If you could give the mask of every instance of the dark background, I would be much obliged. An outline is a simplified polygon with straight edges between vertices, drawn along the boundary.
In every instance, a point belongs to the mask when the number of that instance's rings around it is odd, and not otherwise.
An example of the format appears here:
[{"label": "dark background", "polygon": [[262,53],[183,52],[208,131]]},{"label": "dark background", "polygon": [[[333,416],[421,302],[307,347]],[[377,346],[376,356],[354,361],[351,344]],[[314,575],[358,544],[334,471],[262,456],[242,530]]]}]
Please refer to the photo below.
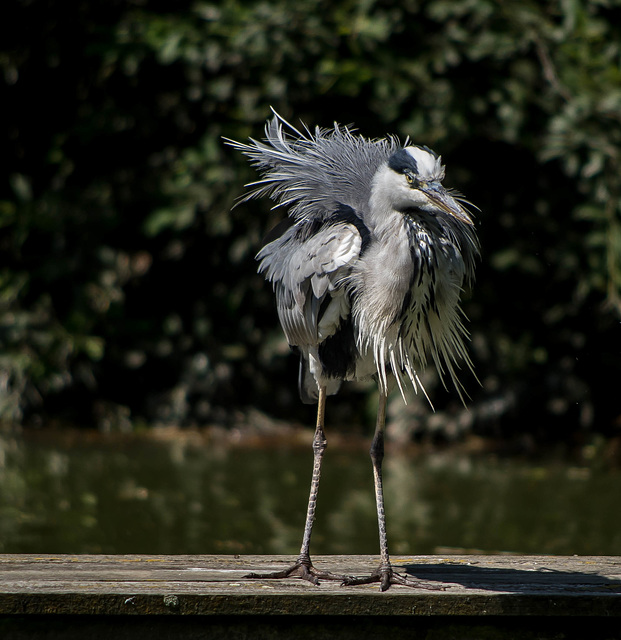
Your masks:
[{"label": "dark background", "polygon": [[[590,434],[616,435],[621,424],[621,176],[621,12],[619,2],[543,2],[468,0],[249,1],[189,2],[155,2],[9,0],[0,29],[1,107],[0,242],[0,416],[6,424],[96,426],[102,429],[130,429],[142,424],[233,425],[249,420],[253,407],[274,418],[308,422],[311,415],[296,396],[297,365],[278,328],[271,288],[256,273],[254,258],[264,234],[283,214],[262,201],[231,208],[254,174],[243,158],[222,144],[222,138],[260,138],[272,106],[291,122],[325,126],[354,123],[364,136],[405,135],[441,153],[448,169],[445,184],[466,194],[482,210],[477,216],[483,251],[475,288],[464,296],[478,381],[463,372],[470,399],[468,410],[428,372],[425,378],[436,412],[415,396],[405,408],[397,397],[392,405],[393,427],[408,439],[423,433],[450,439],[466,433],[545,440],[582,440]],[[331,404],[329,423],[352,429],[367,422],[372,411],[371,385],[348,385]]]}]

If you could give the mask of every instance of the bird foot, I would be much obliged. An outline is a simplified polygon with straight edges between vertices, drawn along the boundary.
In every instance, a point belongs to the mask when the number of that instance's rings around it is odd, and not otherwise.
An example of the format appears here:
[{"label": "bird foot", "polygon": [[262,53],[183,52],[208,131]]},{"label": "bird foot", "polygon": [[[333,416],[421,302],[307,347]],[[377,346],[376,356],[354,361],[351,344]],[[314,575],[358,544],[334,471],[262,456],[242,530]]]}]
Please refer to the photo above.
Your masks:
[{"label": "bird foot", "polygon": [[395,572],[391,566],[385,567],[380,567],[373,572],[369,576],[359,577],[351,577],[343,579],[342,586],[351,586],[369,584],[376,582],[380,582],[380,591],[383,592],[389,589],[393,585],[399,585],[428,590],[445,590],[445,587],[434,583],[429,583],[417,580],[410,579]]},{"label": "bird foot", "polygon": [[243,577],[249,579],[270,579],[299,578],[308,581],[315,585],[319,585],[320,579],[341,581],[343,584],[352,577],[342,575],[316,569],[309,560],[298,560],[290,567],[281,571],[266,573],[251,573]]}]

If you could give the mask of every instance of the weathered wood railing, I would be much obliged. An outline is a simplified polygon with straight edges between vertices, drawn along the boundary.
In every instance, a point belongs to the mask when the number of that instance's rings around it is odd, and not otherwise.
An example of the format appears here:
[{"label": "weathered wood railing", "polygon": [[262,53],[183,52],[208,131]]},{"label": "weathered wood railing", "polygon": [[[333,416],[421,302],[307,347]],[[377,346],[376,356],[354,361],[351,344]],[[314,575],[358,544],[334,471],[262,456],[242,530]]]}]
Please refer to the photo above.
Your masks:
[{"label": "weathered wood railing", "polygon": [[[260,638],[389,638],[396,632],[403,638],[491,638],[621,638],[621,557],[484,556],[478,555],[393,557],[396,569],[444,589],[430,590],[395,586],[381,594],[376,585],[345,587],[333,582],[323,582],[317,587],[297,579],[275,581],[243,579],[248,571],[270,571],[286,566],[292,558],[280,556],[196,556],[0,555],[0,638],[58,638],[155,638],[159,637]],[[376,567],[377,558],[365,556],[319,556],[314,559],[316,566],[340,573],[363,575]]]}]

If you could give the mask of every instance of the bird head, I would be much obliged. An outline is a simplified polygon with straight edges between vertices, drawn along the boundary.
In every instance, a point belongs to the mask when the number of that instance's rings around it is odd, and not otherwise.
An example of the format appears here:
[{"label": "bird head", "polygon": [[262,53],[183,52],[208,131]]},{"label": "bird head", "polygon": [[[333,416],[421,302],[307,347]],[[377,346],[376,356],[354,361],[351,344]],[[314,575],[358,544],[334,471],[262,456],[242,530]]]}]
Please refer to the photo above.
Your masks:
[{"label": "bird head", "polygon": [[464,209],[441,184],[445,174],[444,168],[441,163],[441,158],[426,146],[408,146],[392,154],[386,163],[377,172],[373,181],[371,198],[378,205],[383,205],[399,211],[416,209],[432,213],[440,211],[448,214],[466,224],[472,224],[472,220]]}]

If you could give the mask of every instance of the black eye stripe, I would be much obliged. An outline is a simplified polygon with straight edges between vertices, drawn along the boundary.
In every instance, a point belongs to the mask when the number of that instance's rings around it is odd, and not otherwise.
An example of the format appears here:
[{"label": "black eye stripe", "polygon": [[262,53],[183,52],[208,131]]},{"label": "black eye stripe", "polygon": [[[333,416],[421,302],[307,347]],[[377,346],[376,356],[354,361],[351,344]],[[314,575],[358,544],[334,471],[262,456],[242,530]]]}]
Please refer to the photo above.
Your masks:
[{"label": "black eye stripe", "polygon": [[415,174],[418,172],[418,167],[416,162],[412,156],[403,148],[392,155],[388,160],[388,164],[391,169],[398,173],[405,174],[408,172]]}]

